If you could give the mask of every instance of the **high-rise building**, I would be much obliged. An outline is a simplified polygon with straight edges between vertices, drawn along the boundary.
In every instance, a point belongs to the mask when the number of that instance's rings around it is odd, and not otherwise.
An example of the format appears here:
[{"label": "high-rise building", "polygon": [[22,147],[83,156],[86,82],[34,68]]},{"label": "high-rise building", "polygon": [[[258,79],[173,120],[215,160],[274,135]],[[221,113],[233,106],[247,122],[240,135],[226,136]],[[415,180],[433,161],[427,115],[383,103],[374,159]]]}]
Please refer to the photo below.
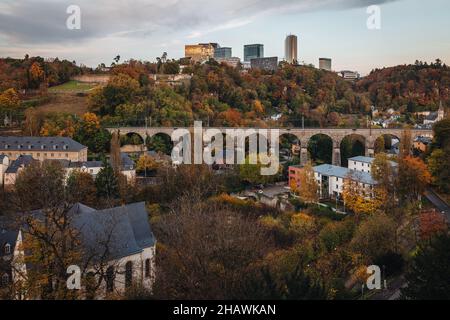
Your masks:
[{"label": "high-rise building", "polygon": [[298,51],[297,47],[298,43],[297,36],[293,35],[288,35],[285,40],[285,59],[289,64],[297,63],[298,59]]},{"label": "high-rise building", "polygon": [[252,60],[250,59],[263,58],[264,56],[264,45],[262,44],[251,44],[249,45],[244,45],[244,60],[245,62],[249,62]]},{"label": "high-rise building", "polygon": [[216,59],[220,58],[225,59],[231,58],[232,56],[232,48],[230,47],[219,47],[215,49],[214,54],[214,58]]},{"label": "high-rise building", "polygon": [[191,58],[192,61],[196,62],[200,62],[209,60],[209,59],[214,57],[214,54],[215,50],[218,46],[217,44],[209,43],[205,43],[207,44],[190,45],[186,45],[185,48],[185,57],[187,58]]},{"label": "high-rise building", "polygon": [[319,58],[319,69],[328,70],[326,71],[331,71],[332,69],[332,60],[329,58]]}]

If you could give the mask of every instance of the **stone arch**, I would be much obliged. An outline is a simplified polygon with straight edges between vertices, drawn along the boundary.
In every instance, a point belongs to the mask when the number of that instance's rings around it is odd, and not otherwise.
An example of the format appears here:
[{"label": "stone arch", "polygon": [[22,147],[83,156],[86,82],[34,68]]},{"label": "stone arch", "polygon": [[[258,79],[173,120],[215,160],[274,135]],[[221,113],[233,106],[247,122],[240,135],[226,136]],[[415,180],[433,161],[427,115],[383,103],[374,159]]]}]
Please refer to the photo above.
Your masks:
[{"label": "stone arch", "polygon": [[383,152],[388,153],[394,153],[398,154],[399,146],[401,139],[398,134],[383,132],[385,133],[380,133],[373,141],[371,146],[368,148],[373,150],[373,156],[377,153]]},{"label": "stone arch", "polygon": [[327,134],[318,132],[320,133],[310,135],[312,136],[308,139],[307,146],[308,156],[312,162],[321,163],[325,163],[332,164],[334,157],[334,152],[336,148],[336,139]]},{"label": "stone arch", "polygon": [[169,155],[171,154],[173,148],[173,144],[171,136],[165,132],[157,132],[151,135],[147,135],[145,142],[146,145],[148,150],[151,151],[160,152],[164,154]]},{"label": "stone arch", "polygon": [[295,134],[294,134],[287,132],[283,132],[285,133],[281,133],[279,137],[280,153],[284,150],[288,151],[288,155],[292,157],[295,156],[300,156],[301,146],[302,148],[301,141]]},{"label": "stone arch", "polygon": [[139,133],[131,131],[124,134],[123,135],[120,131],[120,137],[121,145],[143,145],[145,142],[145,140]]},{"label": "stone arch", "polygon": [[340,154],[341,158],[340,161],[342,166],[347,167],[348,163],[347,162],[349,158],[356,156],[366,156],[366,138],[364,135],[356,133],[352,133],[347,135],[346,135],[341,139],[340,144]]}]

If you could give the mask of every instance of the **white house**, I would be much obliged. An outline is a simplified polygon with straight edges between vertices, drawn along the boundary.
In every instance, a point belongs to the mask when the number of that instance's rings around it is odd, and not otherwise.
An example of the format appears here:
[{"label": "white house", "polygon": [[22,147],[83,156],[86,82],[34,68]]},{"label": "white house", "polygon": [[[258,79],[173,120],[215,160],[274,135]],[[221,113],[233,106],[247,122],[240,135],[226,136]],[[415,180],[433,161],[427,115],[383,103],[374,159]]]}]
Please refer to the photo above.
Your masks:
[{"label": "white house", "polygon": [[[375,159],[375,158],[363,156],[357,156],[348,159],[348,169],[363,172],[371,173],[371,170],[372,164]],[[390,164],[395,167],[399,165],[394,161],[390,161]]]},{"label": "white house", "polygon": [[[102,210],[96,210],[81,204],[74,205],[68,213],[71,217],[72,227],[79,231],[81,245],[85,261],[90,261],[88,272],[92,272],[96,276],[100,276],[92,271],[101,269],[104,278],[96,297],[100,299],[114,293],[124,293],[126,289],[138,284],[151,292],[155,278],[155,268],[156,240],[152,232],[144,202]],[[9,253],[9,260],[14,267],[3,272],[4,279],[18,283],[26,278],[29,266],[23,262],[24,251],[20,251],[20,244],[27,236],[26,227],[17,231],[5,231],[0,234],[0,248]],[[38,211],[32,214],[39,220],[43,216],[42,212]]]},{"label": "white house", "polygon": [[9,158],[5,155],[0,155],[0,187],[3,186],[4,180],[4,175],[9,165]]},{"label": "white house", "polygon": [[344,183],[347,178],[357,182],[363,189],[370,191],[376,183],[369,172],[358,171],[347,168],[326,164],[314,167],[314,172],[319,188],[319,192],[320,198],[341,198],[344,188]]}]

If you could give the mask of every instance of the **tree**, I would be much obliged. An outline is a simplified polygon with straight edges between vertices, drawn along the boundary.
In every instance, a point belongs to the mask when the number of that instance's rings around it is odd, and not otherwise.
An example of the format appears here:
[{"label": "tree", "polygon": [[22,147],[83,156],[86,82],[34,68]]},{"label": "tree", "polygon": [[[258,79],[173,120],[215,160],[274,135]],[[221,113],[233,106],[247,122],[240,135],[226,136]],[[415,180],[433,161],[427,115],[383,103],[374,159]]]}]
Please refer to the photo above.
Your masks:
[{"label": "tree", "polygon": [[414,157],[410,156],[407,156],[399,160],[398,176],[399,174],[398,183],[398,191],[401,198],[405,201],[418,199],[425,189],[427,185],[431,183],[431,175],[425,163],[419,158]]},{"label": "tree", "polygon": [[10,111],[16,110],[19,107],[20,103],[20,98],[17,92],[14,88],[11,88],[4,91],[4,92],[0,94],[0,110],[3,109]]},{"label": "tree", "polygon": [[38,89],[43,81],[44,81],[45,75],[45,74],[41,66],[38,62],[34,62],[31,66],[29,70],[29,82],[28,87],[34,89]]},{"label": "tree", "polygon": [[155,160],[154,158],[146,154],[140,156],[137,162],[136,169],[137,173],[144,173],[147,177],[147,174],[156,172],[159,167],[159,165]]},{"label": "tree", "polygon": [[386,191],[382,187],[378,186],[369,186],[363,187],[363,183],[357,181],[359,180],[351,175],[344,179],[343,193],[343,198],[345,206],[355,213],[358,214],[373,214],[377,212],[383,205],[386,201]]},{"label": "tree", "polygon": [[395,251],[396,235],[396,226],[393,219],[384,214],[375,214],[369,216],[359,225],[351,242],[351,247],[357,252],[363,254],[369,263],[374,261],[379,257],[385,254],[385,253]]},{"label": "tree", "polygon": [[412,148],[412,143],[411,130],[409,129],[405,129],[404,131],[403,129],[401,140],[400,138],[399,158],[403,158],[410,155]]},{"label": "tree", "polygon": [[420,231],[420,236],[422,240],[426,240],[431,238],[437,234],[443,233],[447,231],[448,227],[447,228],[447,223],[444,215],[433,210],[434,211],[426,211],[421,213],[419,217]]},{"label": "tree", "polygon": [[266,184],[275,181],[277,176],[271,175],[261,175],[261,168],[264,166],[260,162],[257,156],[257,164],[250,164],[250,156],[247,156],[243,165],[239,165],[239,173],[241,180],[247,183],[256,185],[257,184]]},{"label": "tree", "polygon": [[450,261],[450,236],[447,234],[443,234],[424,242],[420,246],[418,251],[414,257],[405,277],[408,283],[408,287],[402,288],[401,292],[404,299],[419,300],[446,300],[450,299],[450,264],[447,262]]},{"label": "tree", "polygon": [[97,191],[94,180],[91,174],[77,170],[72,171],[67,180],[67,184],[66,188],[68,197],[71,203],[80,203],[84,204],[88,206],[95,206],[97,203],[97,196],[96,198]]},{"label": "tree", "polygon": [[105,160],[103,164],[103,167],[96,176],[95,183],[97,190],[97,196],[105,198],[109,201],[119,198],[120,194],[119,186],[119,182],[114,170],[109,163]]},{"label": "tree", "polygon": [[271,242],[266,233],[256,220],[249,218],[225,208],[198,202],[194,203],[189,199],[198,199],[193,193],[179,201],[174,214],[166,214],[159,217],[159,222],[155,227],[155,231],[159,236],[158,240],[161,245],[159,252],[160,260],[157,270],[155,289],[155,297],[167,299],[243,299],[252,297],[245,294],[247,286],[244,275],[251,273],[252,265],[264,257],[266,253],[271,246]]},{"label": "tree", "polygon": [[295,192],[301,199],[303,201],[307,203],[314,203],[318,202],[319,198],[319,190],[317,181],[315,177],[313,168],[310,162],[308,162],[301,171],[299,179],[299,185]]},{"label": "tree", "polygon": [[428,160],[428,167],[433,176],[433,182],[441,191],[446,192],[450,192],[450,152],[447,150],[435,149],[431,154]]},{"label": "tree", "polygon": [[103,153],[108,152],[110,148],[111,134],[106,130],[101,127],[100,122],[97,116],[93,113],[85,113],[74,134],[74,139],[83,144],[87,146],[90,152],[97,153]]},{"label": "tree", "polygon": [[110,154],[111,165],[116,175],[120,174],[122,168],[120,148],[120,135],[118,132],[114,132],[112,135],[111,141]]},{"label": "tree", "polygon": [[39,135],[44,115],[33,107],[29,107],[31,108],[26,109],[24,115],[25,113],[25,121],[23,126],[23,130],[27,135],[31,136],[35,136]]},{"label": "tree", "polygon": [[397,174],[394,169],[394,163],[389,160],[388,156],[384,153],[380,153],[375,156],[373,163],[372,161],[371,170],[371,175],[374,180],[377,181],[377,187],[384,191],[386,195],[386,200],[383,204],[384,209],[385,207],[385,212],[391,212],[394,207],[395,209],[397,200],[396,199]]}]

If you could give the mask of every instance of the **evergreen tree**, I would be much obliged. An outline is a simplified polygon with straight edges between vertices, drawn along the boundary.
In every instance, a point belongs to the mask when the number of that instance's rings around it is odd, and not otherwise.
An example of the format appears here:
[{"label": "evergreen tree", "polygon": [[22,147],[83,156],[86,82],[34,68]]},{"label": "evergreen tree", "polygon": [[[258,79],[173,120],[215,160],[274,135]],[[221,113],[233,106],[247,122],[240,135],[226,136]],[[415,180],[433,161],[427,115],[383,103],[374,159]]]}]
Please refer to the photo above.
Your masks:
[{"label": "evergreen tree", "polygon": [[450,236],[446,233],[430,240],[422,244],[413,260],[409,270],[406,275],[406,279],[408,282],[408,286],[402,289],[402,296],[404,299],[421,300],[450,299],[450,246]]},{"label": "evergreen tree", "polygon": [[104,161],[104,167],[100,171],[96,177],[95,184],[96,184],[97,192],[98,196],[110,199],[115,199],[119,197],[119,183],[116,175],[115,174],[113,169],[110,164],[106,161]]}]

